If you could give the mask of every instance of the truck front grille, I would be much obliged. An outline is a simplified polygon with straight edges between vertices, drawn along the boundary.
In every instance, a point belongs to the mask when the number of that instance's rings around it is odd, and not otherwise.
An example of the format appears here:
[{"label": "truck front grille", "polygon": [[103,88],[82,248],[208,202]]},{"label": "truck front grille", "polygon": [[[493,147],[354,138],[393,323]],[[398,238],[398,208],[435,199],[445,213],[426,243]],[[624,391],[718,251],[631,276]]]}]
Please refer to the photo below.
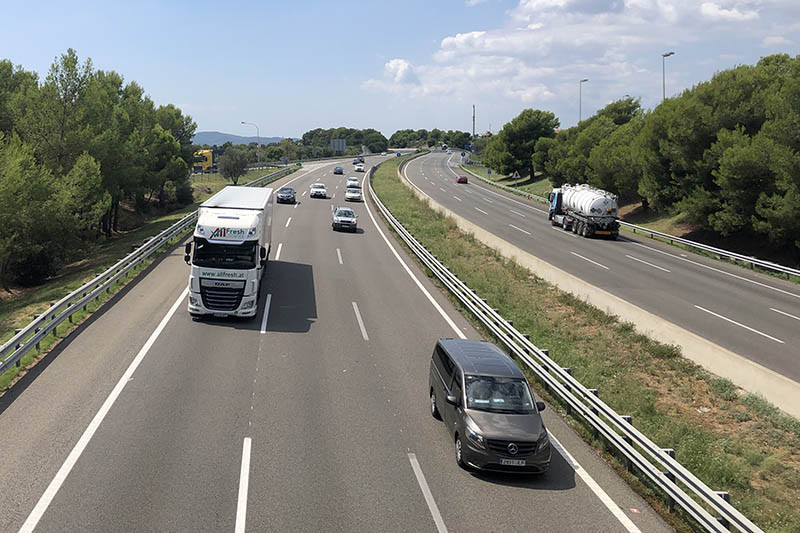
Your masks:
[{"label": "truck front grille", "polygon": [[243,288],[201,287],[201,295],[203,303],[206,308],[211,310],[228,311],[232,311],[238,308],[241,302],[243,294]]}]

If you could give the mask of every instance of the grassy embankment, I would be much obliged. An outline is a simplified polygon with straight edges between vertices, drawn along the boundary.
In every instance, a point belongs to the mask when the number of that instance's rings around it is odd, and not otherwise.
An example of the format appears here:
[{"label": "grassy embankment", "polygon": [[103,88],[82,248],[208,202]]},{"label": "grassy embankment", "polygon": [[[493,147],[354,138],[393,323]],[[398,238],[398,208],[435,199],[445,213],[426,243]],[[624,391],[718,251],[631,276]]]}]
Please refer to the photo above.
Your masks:
[{"label": "grassy embankment", "polygon": [[[57,276],[36,287],[15,289],[11,294],[0,291],[0,344],[12,337],[16,329],[22,328],[32,320],[34,315],[43,313],[49,306],[104,271],[131,252],[133,246],[141,244],[145,239],[157,234],[196,209],[199,204],[230,183],[219,174],[200,174],[192,178],[195,202],[176,211],[151,218],[138,217],[128,210],[121,214],[122,225],[132,228],[109,240],[99,243],[87,252],[86,257],[62,269]],[[14,367],[0,377],[0,395],[10,385],[25,368],[43,356],[59,339],[63,338],[86,317],[100,307],[126,284],[129,279],[123,278],[123,282],[114,286],[109,294],[105,292],[100,299],[87,307],[87,311],[78,311],[73,317],[73,326],[65,322],[60,326],[56,337],[49,336],[40,343],[40,350],[33,350],[24,357],[19,368]],[[240,179],[239,184],[243,185],[275,170],[250,171]],[[150,264],[155,256],[143,263],[140,269]]]},{"label": "grassy embankment", "polygon": [[[677,347],[660,344],[636,332],[633,327],[540,280],[514,262],[510,262],[457,228],[456,223],[431,209],[402,184],[396,173],[399,161],[393,160],[378,167],[373,187],[389,209],[421,242],[459,277],[522,332],[529,334],[536,345],[549,348],[551,357],[564,367],[571,367],[576,378],[586,386],[599,389],[601,398],[621,414],[632,415],[635,426],[662,447],[675,449],[677,459],[715,490],[729,490],[734,506],[767,531],[800,532],[800,421],[786,416],[759,397],[742,392],[728,380],[717,378],[681,356]],[[570,422],[583,434],[584,438],[602,450],[617,470],[680,530],[692,530],[678,513],[670,514],[655,489],[625,471],[624,465],[577,419]]]}]

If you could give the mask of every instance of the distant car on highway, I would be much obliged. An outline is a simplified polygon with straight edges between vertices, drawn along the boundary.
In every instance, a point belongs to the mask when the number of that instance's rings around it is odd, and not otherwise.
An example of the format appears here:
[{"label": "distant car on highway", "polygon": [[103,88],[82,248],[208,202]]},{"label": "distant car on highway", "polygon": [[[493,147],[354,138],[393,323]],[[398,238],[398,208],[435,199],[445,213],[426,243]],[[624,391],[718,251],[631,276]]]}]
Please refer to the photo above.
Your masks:
[{"label": "distant car on highway", "polygon": [[355,201],[359,202],[363,201],[362,191],[360,187],[347,187],[345,194],[345,201]]},{"label": "distant car on highway", "polygon": [[346,187],[349,188],[353,187],[360,188],[360,182],[359,178],[355,177],[349,177],[346,183]]},{"label": "distant car on highway", "polygon": [[382,156],[386,156],[387,154],[388,153],[384,151],[383,153],[382,151],[380,155]]},{"label": "distant car on highway", "polygon": [[296,202],[296,192],[293,188],[289,187],[282,187],[277,191],[276,197],[277,203],[292,203],[292,204]]},{"label": "distant car on highway", "polygon": [[312,198],[316,197],[323,198],[327,198],[327,191],[326,186],[322,183],[315,183],[311,185],[310,192],[310,197]]},{"label": "distant car on highway", "polygon": [[352,163],[353,165],[357,165],[357,164],[361,163],[361,162],[358,157],[357,157],[353,159]]},{"label": "distant car on highway", "polygon": [[466,184],[468,183],[468,179],[467,176],[463,175],[459,175],[456,179],[456,183],[461,183]]},{"label": "distant car on highway", "polygon": [[333,173],[336,174],[343,174],[343,168],[338,166],[334,168]]},{"label": "distant car on highway", "polygon": [[357,231],[357,216],[351,208],[347,207],[338,207],[334,209],[332,217],[332,227],[334,231],[347,229],[354,232]]},{"label": "distant car on highway", "polygon": [[460,467],[514,473],[545,473],[549,468],[551,453],[549,437],[540,413],[545,407],[544,402],[536,402],[526,379],[515,362],[498,347],[489,342],[464,339],[440,339],[436,344],[430,364],[429,379],[430,411],[434,418],[443,419],[454,444],[455,459]]},{"label": "distant car on highway", "polygon": [[365,168],[363,164],[360,164],[356,166],[354,170],[357,172],[364,172],[365,170]]}]

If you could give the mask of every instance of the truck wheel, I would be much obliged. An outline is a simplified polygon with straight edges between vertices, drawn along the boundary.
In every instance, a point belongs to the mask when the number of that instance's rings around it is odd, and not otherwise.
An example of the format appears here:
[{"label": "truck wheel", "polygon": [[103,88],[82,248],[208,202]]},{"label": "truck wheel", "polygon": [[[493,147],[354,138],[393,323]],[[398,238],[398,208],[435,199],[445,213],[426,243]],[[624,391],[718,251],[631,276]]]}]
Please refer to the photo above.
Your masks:
[{"label": "truck wheel", "polygon": [[579,224],[580,226],[581,222],[576,220],[577,221],[573,221],[572,228],[571,227],[573,234],[577,234],[578,232]]},{"label": "truck wheel", "polygon": [[617,240],[619,235],[620,234],[616,233],[617,232],[611,234],[611,240]]},{"label": "truck wheel", "polygon": [[572,225],[569,221],[565,220],[564,220],[562,224],[563,224],[562,227],[565,231],[570,231],[572,226]]},{"label": "truck wheel", "polygon": [[585,238],[588,237],[587,226],[584,222],[581,227],[581,236]]},{"label": "truck wheel", "polygon": [[550,220],[551,222],[551,226],[554,226],[554,228],[557,224],[555,218],[551,218]]}]

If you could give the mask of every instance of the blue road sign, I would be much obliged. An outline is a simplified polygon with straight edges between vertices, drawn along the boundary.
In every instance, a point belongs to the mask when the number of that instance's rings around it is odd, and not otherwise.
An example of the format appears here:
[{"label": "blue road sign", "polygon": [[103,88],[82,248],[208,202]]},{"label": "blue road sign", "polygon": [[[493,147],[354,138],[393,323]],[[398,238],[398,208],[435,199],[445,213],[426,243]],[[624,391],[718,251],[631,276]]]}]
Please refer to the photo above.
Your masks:
[{"label": "blue road sign", "polygon": [[396,155],[397,157],[401,157],[401,153],[399,151]]},{"label": "blue road sign", "polygon": [[467,154],[465,152],[461,152],[461,156],[463,157]]},{"label": "blue road sign", "polygon": [[491,169],[487,169],[487,173],[490,174],[492,173]]}]

